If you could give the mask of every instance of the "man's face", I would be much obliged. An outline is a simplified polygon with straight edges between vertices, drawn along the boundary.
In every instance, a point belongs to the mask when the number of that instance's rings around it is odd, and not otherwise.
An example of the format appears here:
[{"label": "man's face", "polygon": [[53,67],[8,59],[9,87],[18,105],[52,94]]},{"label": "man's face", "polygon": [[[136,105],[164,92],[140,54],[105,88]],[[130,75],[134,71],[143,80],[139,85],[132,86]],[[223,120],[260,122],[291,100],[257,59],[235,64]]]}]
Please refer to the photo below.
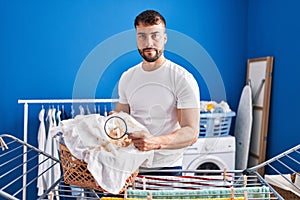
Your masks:
[{"label": "man's face", "polygon": [[165,28],[163,24],[161,23],[157,25],[145,26],[141,24],[136,27],[136,36],[138,48],[140,55],[148,62],[155,62],[162,54],[164,50],[164,46],[166,41],[167,41],[167,37],[165,32]]}]

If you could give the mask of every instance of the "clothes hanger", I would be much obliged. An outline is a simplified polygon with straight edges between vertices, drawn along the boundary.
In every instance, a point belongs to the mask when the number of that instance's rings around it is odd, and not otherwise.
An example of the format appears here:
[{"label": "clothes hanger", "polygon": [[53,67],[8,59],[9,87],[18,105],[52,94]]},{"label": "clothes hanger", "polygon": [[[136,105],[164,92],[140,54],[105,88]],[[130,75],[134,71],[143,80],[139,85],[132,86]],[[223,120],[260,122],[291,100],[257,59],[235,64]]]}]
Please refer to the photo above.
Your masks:
[{"label": "clothes hanger", "polygon": [[98,105],[98,113],[99,115],[101,110],[100,109],[100,105]]},{"label": "clothes hanger", "polygon": [[93,111],[95,115],[97,113],[97,109],[95,103],[94,105],[94,108]]},{"label": "clothes hanger", "polygon": [[84,109],[82,105],[79,105],[79,107],[80,115],[84,115],[85,114]]},{"label": "clothes hanger", "polygon": [[71,105],[71,113],[70,113],[72,120],[75,116],[75,112],[74,107],[75,106]]},{"label": "clothes hanger", "polygon": [[88,115],[92,113],[90,111],[88,105],[86,105],[86,106],[85,114]]}]

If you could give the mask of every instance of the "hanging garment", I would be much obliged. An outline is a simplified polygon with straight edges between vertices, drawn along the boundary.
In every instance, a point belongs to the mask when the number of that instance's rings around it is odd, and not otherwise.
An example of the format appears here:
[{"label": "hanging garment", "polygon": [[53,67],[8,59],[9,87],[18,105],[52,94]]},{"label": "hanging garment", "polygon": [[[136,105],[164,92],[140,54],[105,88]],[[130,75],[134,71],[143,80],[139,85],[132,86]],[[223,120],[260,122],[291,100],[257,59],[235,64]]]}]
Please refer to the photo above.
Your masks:
[{"label": "hanging garment", "polygon": [[97,112],[97,108],[95,104],[93,108],[93,113],[96,114]]},{"label": "hanging garment", "polygon": [[70,114],[71,119],[73,119],[75,116],[75,112],[74,107],[75,106],[71,105],[71,109]]},{"label": "hanging garment", "polygon": [[62,120],[64,120],[69,119],[69,118],[65,110],[64,105],[62,105],[61,113],[60,118]]},{"label": "hanging garment", "polygon": [[[45,110],[43,107],[39,113],[39,118],[40,124],[38,132],[38,147],[41,151],[45,151],[46,141],[46,131],[45,124],[44,120]],[[37,180],[38,196],[42,195],[46,189],[46,185],[45,180],[44,180],[42,175],[41,175],[44,171],[44,165],[43,161],[47,158],[43,155],[41,153],[38,158],[39,167],[38,168],[38,174],[39,176]]]},{"label": "hanging garment", "polygon": [[90,111],[88,105],[86,105],[86,106],[85,114],[88,115],[92,113]]},{"label": "hanging garment", "polygon": [[80,115],[85,115],[85,113],[84,109],[82,105],[79,105],[79,109]]},{"label": "hanging garment", "polygon": [[61,118],[61,112],[59,108],[59,107],[58,105],[57,111],[55,116],[55,120],[57,124],[56,125],[56,126],[60,124]]},{"label": "hanging garment", "polygon": [[[52,113],[52,108],[49,108],[47,111],[47,113],[45,121],[46,125],[47,137],[45,147],[45,153],[52,155],[52,138],[50,134],[49,133],[50,128],[53,126]],[[46,183],[46,184],[47,189],[50,185],[51,187],[52,177],[52,173],[50,168],[51,168],[52,163],[52,159],[48,159],[44,164],[44,168],[45,172],[43,175],[43,179],[44,179]]]},{"label": "hanging garment", "polygon": [[[53,108],[48,111],[46,119],[49,125],[49,129],[46,142],[45,152],[49,154],[58,159],[59,159],[58,146],[56,138],[53,138],[50,133],[51,129],[54,129],[52,128],[56,127],[56,119],[55,121],[56,115],[56,110],[57,109]],[[51,159],[48,159],[45,163],[45,169],[49,169],[43,176],[46,181],[47,188],[49,188],[53,183],[59,179],[61,175],[60,166],[57,162],[55,165],[55,161]],[[57,199],[59,199],[58,196]]]}]

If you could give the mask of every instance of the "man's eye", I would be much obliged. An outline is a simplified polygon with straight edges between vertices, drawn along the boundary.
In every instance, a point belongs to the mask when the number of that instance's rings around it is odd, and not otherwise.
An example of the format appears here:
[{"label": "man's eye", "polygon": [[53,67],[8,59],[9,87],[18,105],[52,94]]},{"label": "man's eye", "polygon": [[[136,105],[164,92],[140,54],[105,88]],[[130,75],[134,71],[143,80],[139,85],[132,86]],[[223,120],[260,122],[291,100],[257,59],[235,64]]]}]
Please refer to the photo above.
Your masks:
[{"label": "man's eye", "polygon": [[138,38],[142,40],[145,40],[146,39],[146,35],[142,34],[138,35]]},{"label": "man's eye", "polygon": [[160,34],[156,33],[155,32],[152,36],[152,38],[157,40],[158,39],[160,38]]}]

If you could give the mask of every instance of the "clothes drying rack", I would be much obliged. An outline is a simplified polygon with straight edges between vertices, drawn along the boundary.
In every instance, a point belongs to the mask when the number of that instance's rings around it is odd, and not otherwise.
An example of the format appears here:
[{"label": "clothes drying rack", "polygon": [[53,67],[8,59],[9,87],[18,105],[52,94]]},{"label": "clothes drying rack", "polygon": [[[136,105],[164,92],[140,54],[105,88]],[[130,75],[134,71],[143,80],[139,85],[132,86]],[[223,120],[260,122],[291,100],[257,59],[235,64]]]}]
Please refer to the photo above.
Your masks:
[{"label": "clothes drying rack", "polygon": [[[275,174],[283,177],[290,184],[293,191],[300,193],[299,186],[290,180],[286,178],[285,174],[291,174],[299,176],[300,152],[300,144],[280,154],[257,166],[244,170],[180,170],[184,173],[195,174],[188,176],[137,176],[134,180],[122,194],[114,195],[101,191],[97,191],[90,189],[85,189],[75,186],[71,186],[64,183],[63,176],[54,181],[52,185],[45,190],[44,194],[38,197],[36,194],[31,194],[27,191],[35,191],[37,179],[53,167],[60,164],[59,160],[27,143],[28,104],[33,103],[45,104],[66,103],[108,103],[117,101],[104,99],[98,100],[19,100],[19,103],[24,103],[24,139],[19,139],[10,134],[0,134],[0,141],[2,150],[0,150],[0,198],[11,199],[74,199],[78,198],[83,199],[174,199],[236,199],[277,199],[281,200],[285,198],[277,192],[258,172],[258,170],[267,166],[273,170]],[[36,174],[37,168],[47,160],[53,161],[53,165],[40,174]],[[39,155],[43,155],[45,161],[38,162]]]},{"label": "clothes drying rack", "polygon": [[[23,104],[24,115],[23,118],[23,140],[26,144],[28,141],[28,126],[29,104],[40,104],[44,105],[49,104],[47,105],[54,104],[80,104],[84,103],[85,104],[106,103],[115,103],[119,100],[115,99],[19,99],[17,104]],[[23,199],[26,200],[26,193],[27,175],[27,145],[23,145],[23,164],[24,162],[23,169],[23,186],[24,188],[23,193]]]},{"label": "clothes drying rack", "polygon": [[[146,176],[138,175],[135,179],[122,194],[113,195],[102,191],[97,191],[90,189],[86,189],[76,190],[76,186],[72,186],[65,184],[62,176],[55,181],[40,197],[28,193],[24,196],[23,192],[30,188],[35,187],[37,178],[47,171],[47,169],[41,174],[36,175],[35,170],[41,163],[36,164],[38,155],[43,155],[46,160],[50,159],[54,161],[54,165],[60,164],[60,161],[47,154],[33,146],[9,134],[1,134],[0,139],[2,149],[0,155],[1,162],[0,167],[0,197],[7,199],[35,199],[74,199],[78,198],[83,199],[155,199],[226,199],[230,200],[245,199],[284,199],[257,171],[262,167],[270,166],[277,174],[285,178],[283,173],[287,172],[298,175],[299,166],[300,144],[271,159],[255,167],[244,170],[180,170],[184,173],[192,173],[195,175],[185,176]],[[27,159],[26,163],[28,167],[26,174],[23,174],[20,170],[24,164],[22,150],[25,145],[27,148]],[[299,186],[287,179],[294,191],[300,192]],[[21,185],[22,178],[26,175],[28,179],[26,186]],[[285,169],[278,169],[278,164]],[[162,172],[169,170],[160,170]],[[75,196],[74,191],[77,193]]]}]

